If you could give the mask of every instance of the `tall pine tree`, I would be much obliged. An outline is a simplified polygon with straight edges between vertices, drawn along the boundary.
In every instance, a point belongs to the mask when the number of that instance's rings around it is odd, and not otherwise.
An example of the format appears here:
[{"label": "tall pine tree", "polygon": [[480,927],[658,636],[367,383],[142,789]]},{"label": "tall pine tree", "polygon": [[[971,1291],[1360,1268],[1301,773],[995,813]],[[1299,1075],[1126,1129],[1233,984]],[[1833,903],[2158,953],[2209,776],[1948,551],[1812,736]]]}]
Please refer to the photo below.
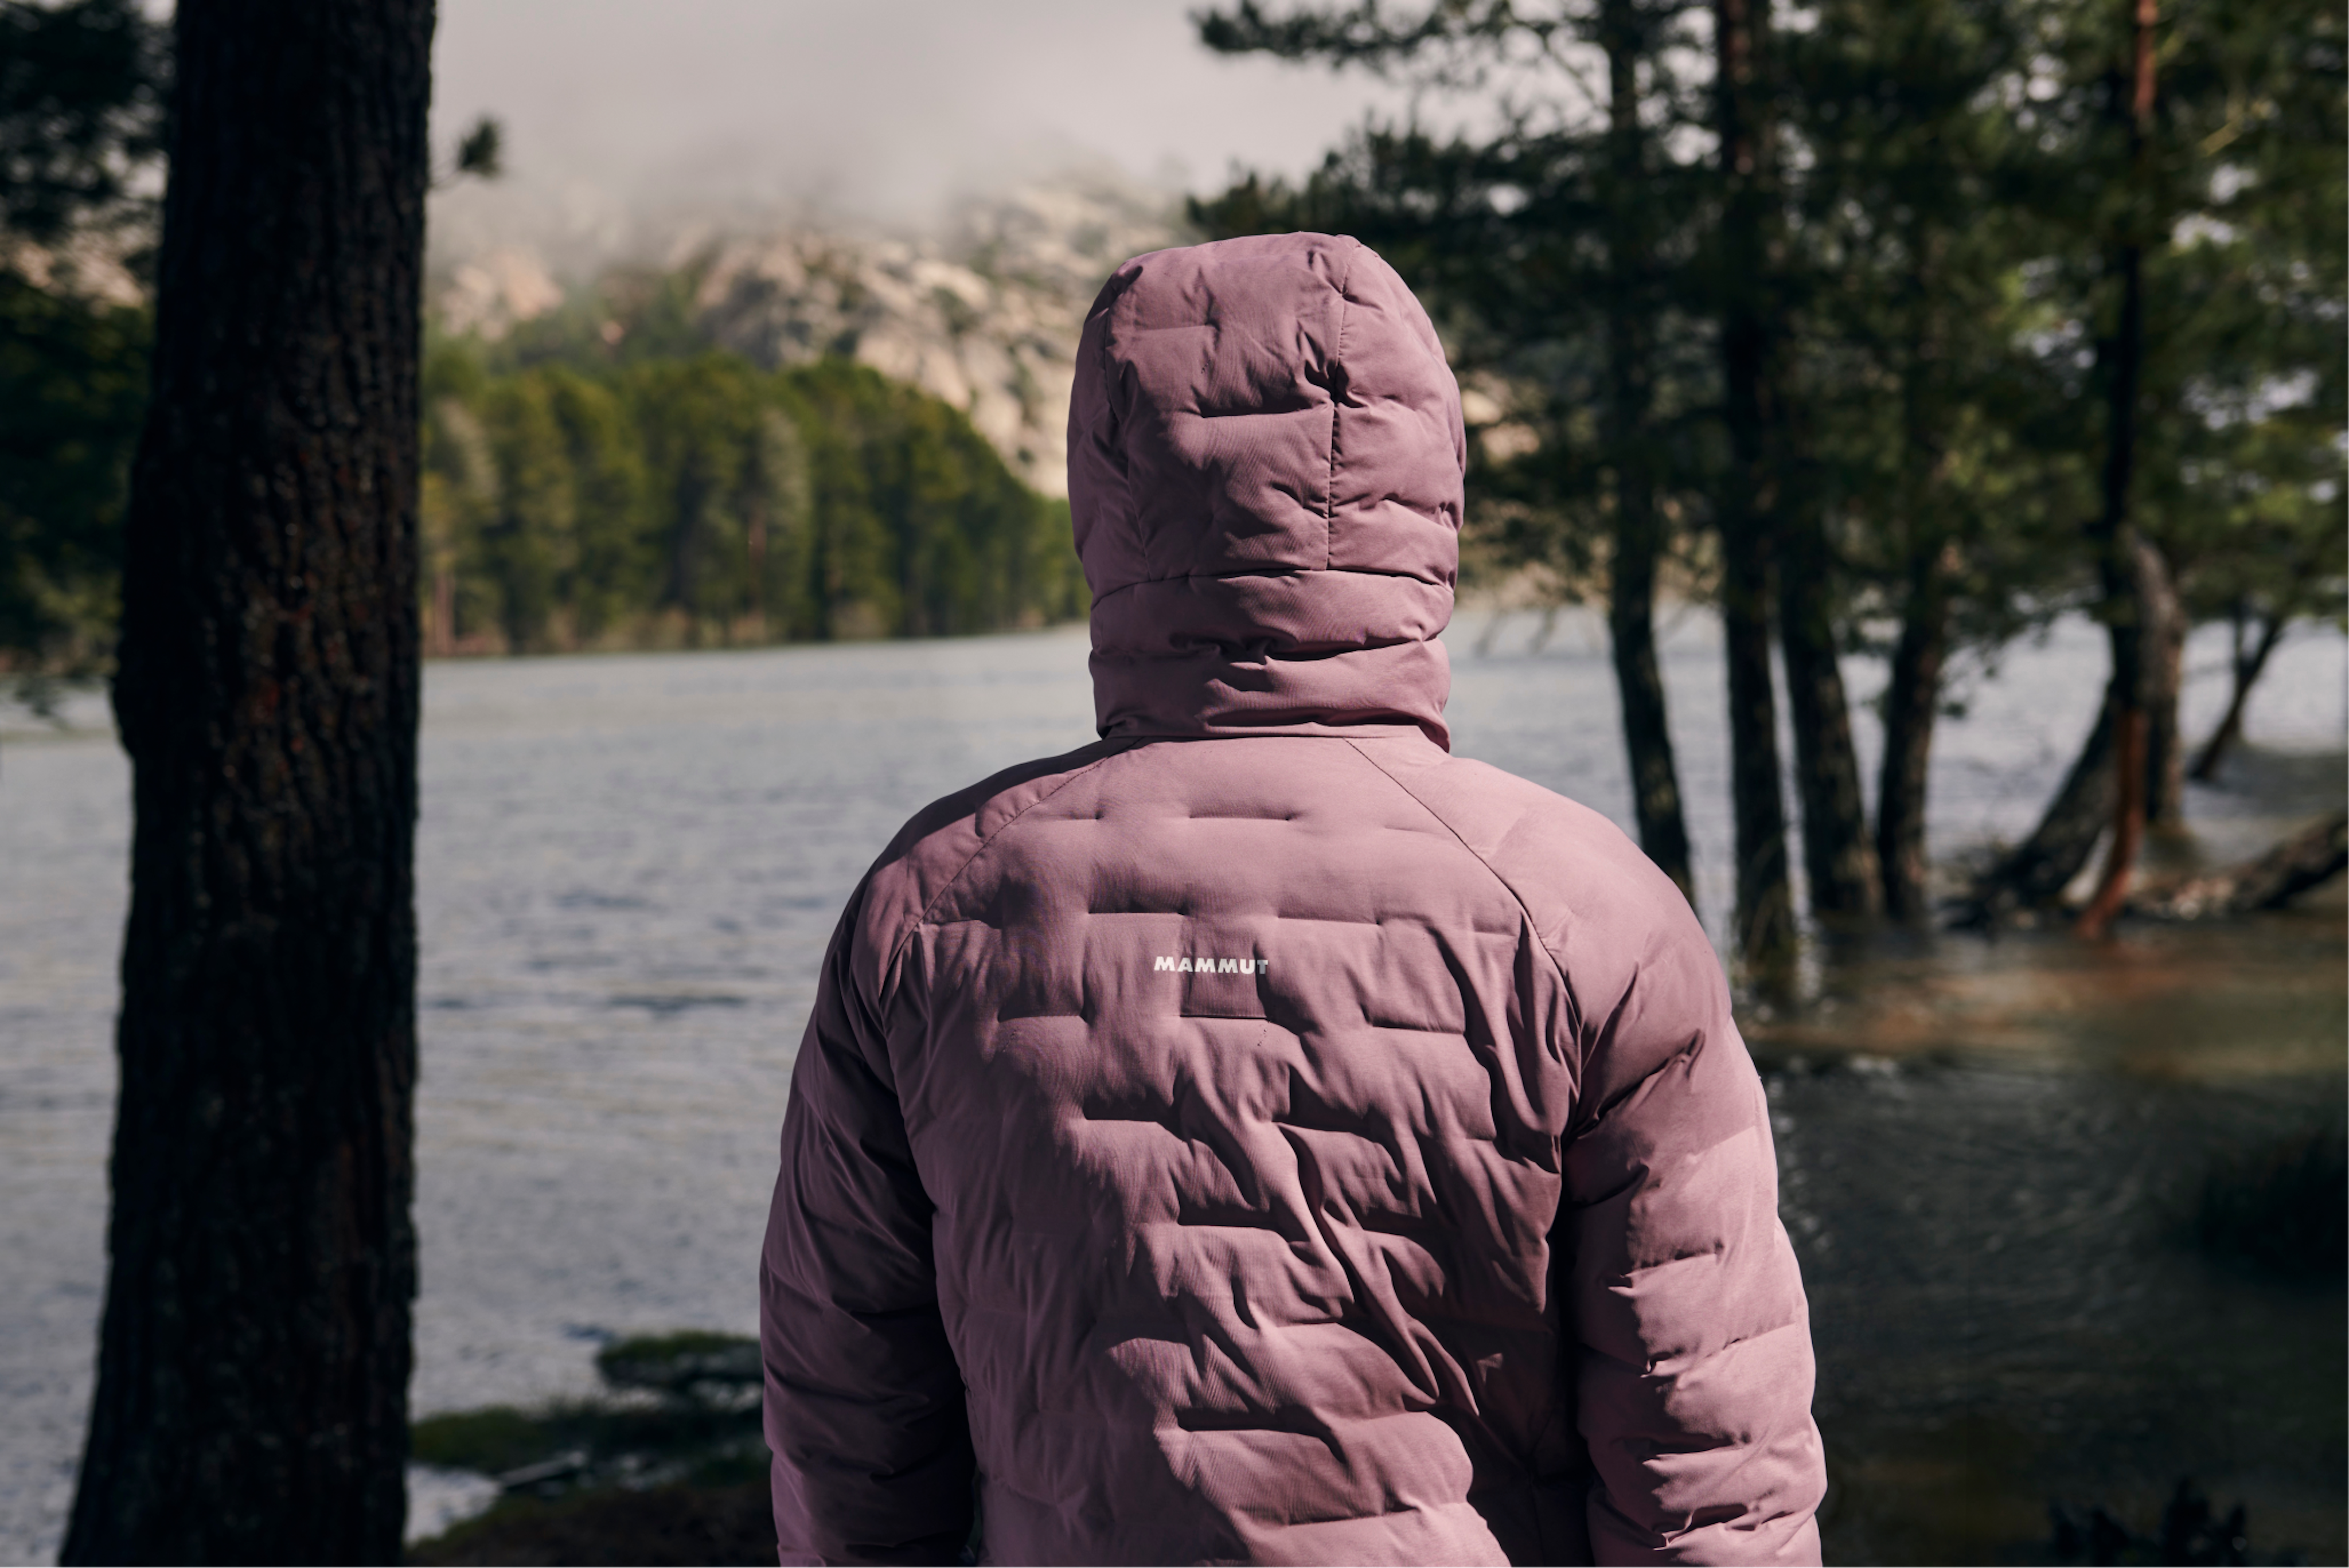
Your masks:
[{"label": "tall pine tree", "polygon": [[174,20],[177,61],[159,275],[153,394],[131,484],[116,716],[135,771],[132,901],[124,948],[109,1274],[91,1421],[64,1555],[66,1562],[395,1562],[401,1547],[415,1243],[411,1220],[416,939],[412,891],[418,703],[417,539],[419,305],[426,184],[430,0],[181,0]]}]

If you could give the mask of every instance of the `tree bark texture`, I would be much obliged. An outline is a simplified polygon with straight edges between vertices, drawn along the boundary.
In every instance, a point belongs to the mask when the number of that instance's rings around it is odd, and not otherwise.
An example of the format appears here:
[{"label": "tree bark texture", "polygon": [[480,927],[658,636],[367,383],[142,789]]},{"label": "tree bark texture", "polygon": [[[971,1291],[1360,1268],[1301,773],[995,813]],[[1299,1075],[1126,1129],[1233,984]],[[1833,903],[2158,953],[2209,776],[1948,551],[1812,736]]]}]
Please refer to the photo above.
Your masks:
[{"label": "tree bark texture", "polygon": [[2126,704],[2134,707],[2144,701],[2145,614],[2137,600],[2131,559],[2134,533],[2131,512],[2143,331],[2142,253],[2134,245],[2123,245],[2114,265],[2122,295],[2116,333],[2099,346],[2107,395],[2107,436],[2101,511],[2090,533],[2100,577],[2116,688]]},{"label": "tree bark texture", "polygon": [[[2157,550],[2140,538],[2134,521],[2133,493],[2144,346],[2144,246],[2137,212],[2126,214],[2111,265],[2119,294],[2116,328],[2098,344],[2098,366],[2107,399],[2106,442],[2100,511],[2090,535],[2098,564],[2111,655],[2111,686],[2120,765],[2132,774],[2116,788],[2106,869],[2082,932],[2096,935],[2126,892],[2127,877],[2145,828],[2147,716],[2154,693],[2161,626],[2156,624],[2157,608],[2145,592],[2160,562]],[[2125,111],[2132,190],[2141,188],[2155,99],[2153,34],[2157,0],[2124,0],[2134,29],[2130,91]]]},{"label": "tree bark texture", "polygon": [[2075,925],[2079,935],[2094,940],[2104,937],[2128,892],[2129,875],[2140,848],[2146,824],[2145,795],[2147,717],[2143,707],[2123,707],[2116,717],[2116,794],[2113,837],[2108,847],[2106,863],[2097,886]]},{"label": "tree bark texture", "polygon": [[1906,923],[1922,921],[1930,913],[1929,867],[1925,826],[1931,746],[1948,646],[1949,593],[1940,551],[1919,551],[1913,556],[1901,629],[1892,657],[1884,701],[1885,746],[1878,791],[1877,845],[1887,914]]},{"label": "tree bark texture", "polygon": [[1930,913],[1930,866],[1926,830],[1930,757],[1949,649],[1951,602],[1960,559],[1946,510],[1948,418],[1944,407],[1946,329],[1938,294],[1945,238],[1919,220],[1912,228],[1907,249],[1916,259],[1901,392],[1906,588],[1901,624],[1883,699],[1885,746],[1879,772],[1876,845],[1884,910],[1906,924],[1924,922]]},{"label": "tree bark texture", "polygon": [[63,1560],[71,1563],[393,1563],[400,1553],[415,1243],[410,1214],[416,942],[412,892],[419,639],[417,531],[419,304],[426,185],[430,0],[181,0],[150,409],[136,462],[127,533],[116,716],[134,768],[133,892],[125,943],[109,1281],[92,1416]]},{"label": "tree bark texture", "polygon": [[1784,990],[1790,983],[1796,935],[1786,851],[1770,655],[1772,540],[1780,491],[1783,349],[1773,317],[1773,283],[1778,264],[1770,120],[1758,76],[1756,51],[1767,30],[1767,0],[1714,0],[1720,150],[1727,193],[1722,225],[1722,347],[1731,468],[1719,505],[1723,578],[1721,592],[1728,676],[1736,870],[1736,936],[1752,975],[1767,989]]},{"label": "tree bark texture", "polygon": [[1798,498],[1786,511],[1779,573],[1781,645],[1784,653],[1811,906],[1824,925],[1850,925],[1868,922],[1881,913],[1878,858],[1868,832],[1866,809],[1851,733],[1847,698],[1840,673],[1832,614],[1833,564],[1819,517],[1808,499]]},{"label": "tree bark texture", "polygon": [[[2186,745],[2179,720],[2184,648],[2188,628],[2185,616],[2173,603],[2147,617],[2152,624],[2144,646],[2147,739],[2146,790],[2147,820],[2154,827],[2176,828],[2182,824]],[[2161,586],[2169,589],[2169,574],[2165,568],[2161,574]]]},{"label": "tree bark texture", "polygon": [[1634,0],[1604,0],[1599,24],[1609,71],[1609,185],[1606,203],[1613,297],[1608,321],[1609,443],[1615,455],[1613,551],[1609,583],[1609,630],[1637,819],[1643,851],[1692,900],[1691,857],[1653,632],[1653,598],[1660,541],[1651,413],[1655,329],[1648,301],[1652,259],[1646,222],[1643,135],[1638,114],[1638,67],[1644,48]]},{"label": "tree bark texture", "polygon": [[[2108,836],[2115,861],[2100,880],[2099,905],[2126,895],[2127,863],[2141,839],[2147,799],[2145,728],[2162,661],[2147,655],[2174,634],[2182,645],[2182,619],[2165,559],[2133,524],[2133,489],[2144,340],[2143,249],[2134,212],[2126,217],[2110,264],[2118,296],[2115,329],[2097,341],[2097,368],[2107,403],[2106,438],[2100,511],[2087,531],[2099,573],[2112,669],[2098,722],[2059,794],[2031,837],[1980,882],[1961,923],[1994,921],[2015,908],[2050,904],[2085,864],[2098,838]],[[2155,107],[2155,0],[2123,0],[2133,31],[2127,98],[2114,106],[2127,130],[2132,183],[2140,183]],[[2135,748],[2129,788],[2121,788],[2114,774],[2114,751],[2124,739]],[[2091,820],[2090,807],[2102,807],[2102,821]]]}]

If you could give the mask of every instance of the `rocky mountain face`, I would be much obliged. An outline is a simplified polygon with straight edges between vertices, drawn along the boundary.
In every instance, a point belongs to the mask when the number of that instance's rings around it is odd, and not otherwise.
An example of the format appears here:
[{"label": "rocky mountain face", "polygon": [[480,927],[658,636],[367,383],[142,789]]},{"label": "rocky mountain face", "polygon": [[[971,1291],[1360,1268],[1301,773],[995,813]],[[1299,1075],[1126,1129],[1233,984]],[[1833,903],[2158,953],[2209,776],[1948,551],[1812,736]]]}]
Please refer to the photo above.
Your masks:
[{"label": "rocky mountain face", "polygon": [[[1103,180],[1071,179],[966,205],[936,235],[916,238],[809,226],[699,242],[675,267],[691,284],[698,333],[771,369],[834,355],[853,358],[952,403],[1031,485],[1047,494],[1065,494],[1065,419],[1073,358],[1085,311],[1109,272],[1128,256],[1181,242],[1170,202]],[[522,322],[560,307],[567,294],[531,252],[507,246],[450,267],[433,302],[444,329],[496,339]]]}]

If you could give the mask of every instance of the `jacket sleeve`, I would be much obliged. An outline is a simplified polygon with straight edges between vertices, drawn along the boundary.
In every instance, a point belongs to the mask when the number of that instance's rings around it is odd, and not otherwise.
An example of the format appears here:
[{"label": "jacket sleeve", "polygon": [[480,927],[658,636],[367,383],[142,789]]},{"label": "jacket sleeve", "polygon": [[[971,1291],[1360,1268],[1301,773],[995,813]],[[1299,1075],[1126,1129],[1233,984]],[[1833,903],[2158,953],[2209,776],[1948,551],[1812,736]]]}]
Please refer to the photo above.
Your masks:
[{"label": "jacket sleeve", "polygon": [[1732,1020],[1727,990],[1712,947],[1684,910],[1651,944],[1606,1016],[1590,1021],[1580,1109],[1565,1150],[1566,1207],[1559,1221],[1572,1283],[1565,1301],[1577,1334],[1577,1418],[1597,1472],[1588,1517],[1595,1563],[1817,1563],[1821,1557],[1815,1516],[1826,1482],[1821,1444],[1810,1413],[1815,1366],[1798,1264],[1778,1217],[1776,1169],[1764,1090]]},{"label": "jacket sleeve", "polygon": [[879,1025],[857,984],[851,960],[857,903],[854,901],[826,958],[815,1007],[795,1064],[761,1276],[765,1435],[771,1451],[773,1505],[781,1563],[953,1563],[972,1524],[974,1464],[959,1372],[942,1325],[932,1253],[932,1205],[915,1166]]}]

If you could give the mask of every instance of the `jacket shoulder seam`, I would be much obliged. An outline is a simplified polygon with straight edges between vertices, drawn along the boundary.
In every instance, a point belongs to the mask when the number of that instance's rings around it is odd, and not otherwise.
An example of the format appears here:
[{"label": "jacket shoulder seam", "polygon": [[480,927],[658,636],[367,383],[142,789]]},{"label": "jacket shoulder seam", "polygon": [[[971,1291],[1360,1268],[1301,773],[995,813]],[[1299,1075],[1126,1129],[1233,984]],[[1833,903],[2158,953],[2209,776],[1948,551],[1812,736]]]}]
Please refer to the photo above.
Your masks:
[{"label": "jacket shoulder seam", "polygon": [[1355,741],[1348,738],[1347,743],[1393,786],[1446,830],[1458,844],[1502,887],[1521,912],[1537,946],[1550,960],[1554,973],[1570,1001],[1572,994],[1559,957],[1542,936],[1540,924],[1515,883],[1464,837],[1448,819]]}]

